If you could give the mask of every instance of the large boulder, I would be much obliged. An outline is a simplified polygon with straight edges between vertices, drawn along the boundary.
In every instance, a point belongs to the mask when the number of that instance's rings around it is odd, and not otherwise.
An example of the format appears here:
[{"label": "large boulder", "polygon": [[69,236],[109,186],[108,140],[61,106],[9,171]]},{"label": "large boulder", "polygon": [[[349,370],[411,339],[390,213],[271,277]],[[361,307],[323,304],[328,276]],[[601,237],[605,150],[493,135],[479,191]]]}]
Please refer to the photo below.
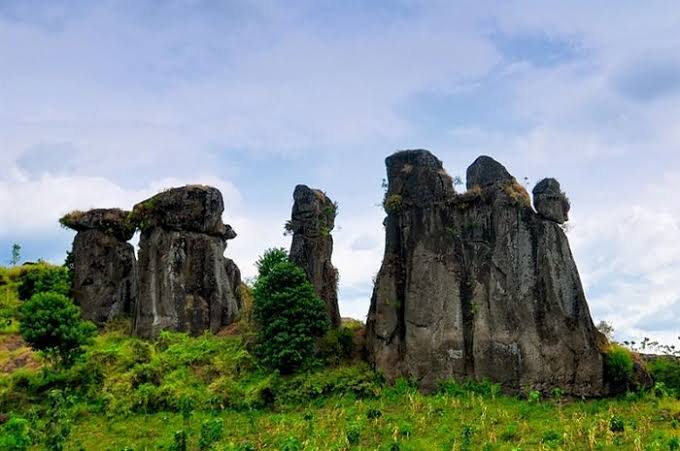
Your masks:
[{"label": "large boulder", "polygon": [[482,188],[490,186],[496,183],[510,182],[514,179],[503,165],[492,158],[487,156],[479,156],[467,170],[466,177],[466,187],[469,190],[476,186]]},{"label": "large boulder", "polygon": [[[181,188],[173,188],[135,206],[132,213],[142,228],[139,246],[139,298],[133,324],[134,335],[149,338],[155,337],[163,330],[182,331],[197,335],[207,331],[216,332],[221,328],[232,323],[238,316],[240,303],[236,295],[236,289],[227,270],[228,264],[224,256],[227,239],[236,235],[231,228],[222,223],[221,217],[224,207],[221,193],[215,188],[200,186],[189,186]],[[229,265],[233,277],[235,265]]]},{"label": "large boulder", "polygon": [[538,183],[532,191],[534,200],[534,205],[538,213],[545,218],[562,224],[569,220],[568,214],[570,209],[570,203],[567,197],[561,190],[560,182],[553,178],[545,178]]},{"label": "large boulder", "polygon": [[161,227],[166,230],[185,231],[221,236],[229,240],[236,236],[231,227],[225,225],[222,221],[224,206],[222,195],[217,188],[201,185],[189,185],[184,187],[168,189],[134,206],[131,217],[134,223],[143,230]]},{"label": "large boulder", "polygon": [[125,241],[131,238],[134,232],[127,219],[129,212],[116,209],[96,209],[85,212],[70,212],[59,221],[65,226],[78,231],[74,239],[72,251],[73,259],[73,279],[72,294],[76,303],[80,306],[83,318],[100,324],[119,316],[130,316],[134,309],[137,295],[137,267],[133,246]]},{"label": "large boulder", "polygon": [[293,236],[290,253],[290,260],[303,268],[319,296],[325,303],[328,316],[333,327],[339,327],[341,323],[337,294],[338,273],[331,261],[333,249],[333,238],[331,233],[334,228],[337,209],[336,204],[322,191],[310,188],[304,185],[298,185],[294,191],[294,204],[292,210],[292,219],[287,225],[287,229]]},{"label": "large boulder", "polygon": [[[475,189],[463,194],[455,194],[439,160],[426,150],[398,152],[386,160],[389,186],[386,196],[386,243],[383,264],[377,277],[367,323],[367,347],[370,361],[391,380],[403,376],[414,380],[427,392],[444,380],[489,379],[501,384],[509,392],[536,390],[547,391],[556,386],[576,396],[598,396],[605,392],[600,338],[593,324],[578,273],[564,232],[555,222],[546,220],[532,210],[527,193],[502,166],[486,157],[477,160],[467,175]],[[400,198],[399,208],[389,208],[391,199]]]}]

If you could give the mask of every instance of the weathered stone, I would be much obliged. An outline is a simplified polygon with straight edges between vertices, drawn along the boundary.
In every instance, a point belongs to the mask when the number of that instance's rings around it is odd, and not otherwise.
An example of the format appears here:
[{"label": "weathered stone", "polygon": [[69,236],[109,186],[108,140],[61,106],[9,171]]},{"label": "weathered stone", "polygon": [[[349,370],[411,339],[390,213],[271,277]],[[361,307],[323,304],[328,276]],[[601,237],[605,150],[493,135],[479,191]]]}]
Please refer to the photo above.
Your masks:
[{"label": "weathered stone", "polygon": [[232,259],[225,258],[225,268],[230,285],[233,291],[233,294],[237,305],[240,312],[243,307],[241,289],[242,279],[240,270],[236,264]]},{"label": "weathered stone", "polygon": [[501,182],[507,182],[514,179],[503,165],[492,158],[487,156],[479,156],[467,170],[466,179],[466,186],[468,190],[476,186],[483,188]]},{"label": "weathered stone", "polygon": [[143,230],[161,227],[167,230],[188,231],[219,236],[230,239],[236,236],[230,226],[223,224],[222,217],[224,210],[223,198],[219,190],[213,187],[201,185],[191,185],[183,187],[168,189],[134,206],[131,219]]},{"label": "weathered stone", "polygon": [[556,222],[562,224],[568,220],[568,215],[570,208],[570,204],[568,198],[561,190],[559,182],[553,178],[545,178],[538,183],[532,191],[534,200],[534,204],[538,213],[545,218]]},{"label": "weathered stone", "polygon": [[92,209],[88,211],[74,211],[69,213],[60,219],[60,223],[64,226],[79,232],[91,230],[97,230],[116,237],[124,242],[131,239],[135,231],[134,225],[130,222],[129,218],[130,212],[119,209]]},{"label": "weathered stone", "polygon": [[236,319],[239,312],[239,300],[227,270],[228,265],[235,278],[235,265],[229,266],[224,256],[227,238],[235,235],[232,229],[222,223],[221,215],[224,208],[221,193],[215,188],[200,186],[187,186],[166,191],[137,205],[133,211],[142,228],[139,246],[139,297],[133,327],[135,335],[150,338],[155,337],[163,330],[182,331],[197,335],[207,331],[216,332]]},{"label": "weathered stone", "polygon": [[331,233],[335,225],[336,207],[332,200],[319,190],[312,189],[304,185],[298,185],[294,191],[294,203],[292,211],[292,218],[287,227],[293,235],[290,253],[290,260],[304,269],[317,294],[325,303],[328,316],[333,327],[339,327],[341,322],[337,296],[337,288],[338,276],[336,268],[332,265],[333,239]]},{"label": "weathered stone", "polygon": [[386,200],[398,195],[402,201],[399,209],[387,209],[385,259],[377,277],[367,323],[367,348],[371,362],[391,380],[401,376],[416,380],[424,390],[433,390],[443,379],[489,379],[501,384],[507,391],[548,390],[557,386],[572,395],[593,396],[605,393],[600,338],[592,322],[576,266],[563,230],[555,223],[544,219],[532,210],[525,191],[503,167],[487,158],[478,159],[467,174],[474,186],[485,186],[460,195],[455,194],[449,180],[442,178],[441,162],[426,150],[396,153],[386,161],[389,185]]},{"label": "weathered stone", "polygon": [[73,242],[72,254],[74,261],[72,294],[76,303],[80,306],[83,318],[101,324],[117,316],[129,316],[134,308],[137,294],[136,283],[137,279],[134,247],[125,241],[133,236],[134,231],[127,220],[129,212],[117,209],[96,209],[85,212],[70,212],[59,221],[65,226],[78,231]]}]

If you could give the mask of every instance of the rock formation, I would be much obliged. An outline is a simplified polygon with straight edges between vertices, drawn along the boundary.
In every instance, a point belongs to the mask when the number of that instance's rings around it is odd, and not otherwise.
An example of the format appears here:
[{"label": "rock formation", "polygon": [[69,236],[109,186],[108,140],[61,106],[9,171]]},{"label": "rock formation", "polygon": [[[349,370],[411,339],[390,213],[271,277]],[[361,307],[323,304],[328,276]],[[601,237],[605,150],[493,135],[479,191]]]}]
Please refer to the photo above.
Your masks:
[{"label": "rock formation", "polygon": [[432,390],[443,380],[489,379],[501,384],[506,391],[548,390],[558,386],[567,393],[582,396],[596,396],[604,393],[602,339],[592,322],[576,266],[565,234],[555,220],[548,220],[534,211],[527,193],[501,164],[488,157],[481,157],[467,170],[468,192],[456,195],[451,180],[436,157],[426,150],[409,150],[396,153],[386,159],[389,186],[385,201],[386,246],[383,264],[377,277],[367,323],[367,347],[370,361],[391,380],[403,376],[414,379],[425,390]]},{"label": "rock formation", "polygon": [[545,218],[556,222],[561,225],[568,220],[568,215],[570,208],[570,204],[568,198],[561,190],[559,182],[553,178],[547,178],[540,181],[533,189],[534,205],[538,213]]},{"label": "rock formation", "polygon": [[234,285],[227,271],[228,265],[234,275],[233,262],[229,265],[224,256],[226,241],[235,237],[235,233],[230,226],[223,224],[221,217],[224,210],[222,195],[217,189],[205,186],[192,185],[168,190],[134,206],[131,218],[142,231],[139,246],[139,298],[133,324],[134,335],[148,338],[157,336],[161,330],[184,331],[196,335],[208,330],[214,332],[236,320],[240,307]]},{"label": "rock formation", "polygon": [[338,274],[331,261],[333,249],[333,238],[330,232],[334,229],[337,206],[326,194],[319,190],[312,189],[304,185],[297,185],[294,191],[294,202],[291,221],[286,226],[288,231],[293,234],[290,256],[290,260],[303,268],[319,296],[325,303],[329,319],[333,327],[340,327],[341,319],[338,305],[337,292]]},{"label": "rock formation", "polygon": [[64,216],[60,221],[64,226],[77,231],[73,244],[72,256],[74,260],[72,293],[75,301],[81,308],[83,318],[101,324],[117,316],[129,316],[134,309],[137,291],[136,282],[136,262],[133,246],[126,242],[134,235],[134,229],[128,221],[128,212],[117,209],[94,209],[86,212],[75,211]]}]

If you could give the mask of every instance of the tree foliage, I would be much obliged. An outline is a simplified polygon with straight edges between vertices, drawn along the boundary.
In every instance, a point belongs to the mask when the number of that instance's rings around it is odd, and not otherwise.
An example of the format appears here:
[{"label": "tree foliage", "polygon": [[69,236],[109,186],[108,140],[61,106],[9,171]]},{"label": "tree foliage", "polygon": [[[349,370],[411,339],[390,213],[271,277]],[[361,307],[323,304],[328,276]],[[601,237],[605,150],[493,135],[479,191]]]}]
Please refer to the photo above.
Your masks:
[{"label": "tree foliage", "polygon": [[32,266],[22,277],[18,290],[19,298],[23,300],[31,299],[35,294],[45,292],[52,292],[67,296],[69,295],[71,287],[71,280],[68,269],[62,266],[55,266],[42,263]]},{"label": "tree foliage", "polygon": [[271,249],[258,261],[259,275],[254,287],[254,318],[258,327],[258,336],[256,354],[263,364],[284,374],[293,372],[310,362],[314,355],[317,341],[330,328],[323,302],[316,294],[304,271],[288,260],[287,255],[282,249]]},{"label": "tree foliage", "polygon": [[20,332],[23,338],[35,349],[41,352],[56,365],[69,366],[84,352],[82,347],[90,342],[97,328],[92,323],[81,320],[80,311],[69,298],[59,293],[49,292],[35,294],[31,299],[23,304],[20,309]]}]

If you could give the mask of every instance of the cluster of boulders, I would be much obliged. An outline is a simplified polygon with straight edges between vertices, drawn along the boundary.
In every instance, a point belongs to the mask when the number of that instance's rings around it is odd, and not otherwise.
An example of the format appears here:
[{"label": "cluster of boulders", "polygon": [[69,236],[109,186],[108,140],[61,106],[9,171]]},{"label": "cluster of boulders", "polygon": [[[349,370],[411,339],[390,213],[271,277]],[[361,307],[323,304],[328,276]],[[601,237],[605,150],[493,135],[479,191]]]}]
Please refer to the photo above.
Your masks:
[{"label": "cluster of boulders", "polygon": [[[572,395],[595,396],[607,393],[602,350],[607,341],[593,325],[578,272],[562,225],[568,220],[570,204],[556,179],[544,179],[533,188],[533,203],[525,188],[500,163],[482,155],[467,169],[467,192],[458,194],[441,161],[426,150],[403,150],[386,158],[388,186],[384,201],[386,238],[384,259],[376,280],[365,331],[367,359],[390,380],[405,376],[430,391],[445,379],[488,379],[501,384],[507,391],[548,390],[556,386]],[[118,315],[130,315],[134,334],[152,338],[165,329],[191,332],[216,331],[236,320],[241,309],[240,272],[233,260],[224,257],[227,241],[237,236],[230,226],[222,222],[224,204],[219,190],[205,186],[188,186],[168,190],[134,206],[131,212],[112,209],[73,213],[61,219],[63,224],[78,231],[74,243],[75,272],[74,295],[86,318],[101,323]],[[338,273],[331,260],[337,206],[323,191],[302,185],[295,187],[292,217],[285,227],[292,236],[290,259],[304,269],[320,298],[325,302],[330,323],[339,328],[341,321],[337,293]],[[141,231],[138,263],[128,241],[136,230]]]},{"label": "cluster of boulders", "polygon": [[[73,212],[61,219],[62,224],[77,231],[73,247],[74,269],[73,297],[81,308],[83,317],[99,324],[118,316],[130,316],[134,335],[149,338],[155,337],[163,330],[185,331],[196,335],[206,331],[216,332],[236,319],[241,308],[240,283],[240,271],[232,260],[224,257],[227,240],[237,237],[232,228],[221,221],[224,207],[222,195],[215,187],[193,185],[167,190],[134,206],[131,212],[114,209],[97,209],[86,212]],[[128,242],[137,229],[141,231],[139,243],[139,261],[136,261],[133,247]]]},{"label": "cluster of boulders", "polygon": [[560,225],[566,218],[569,204],[556,181],[548,179],[539,183],[534,191],[538,214],[533,210],[528,194],[500,163],[488,157],[479,157],[467,171],[467,192],[458,195],[440,160],[426,150],[409,150],[396,153],[387,159],[388,187],[385,204],[387,211],[385,257],[376,281],[367,322],[367,345],[370,361],[390,379],[406,377],[416,381],[424,390],[433,390],[443,379],[487,379],[500,383],[509,391],[546,390],[556,386],[573,395],[593,396],[604,393],[602,343],[603,339],[593,324],[578,273],[564,232]]}]

